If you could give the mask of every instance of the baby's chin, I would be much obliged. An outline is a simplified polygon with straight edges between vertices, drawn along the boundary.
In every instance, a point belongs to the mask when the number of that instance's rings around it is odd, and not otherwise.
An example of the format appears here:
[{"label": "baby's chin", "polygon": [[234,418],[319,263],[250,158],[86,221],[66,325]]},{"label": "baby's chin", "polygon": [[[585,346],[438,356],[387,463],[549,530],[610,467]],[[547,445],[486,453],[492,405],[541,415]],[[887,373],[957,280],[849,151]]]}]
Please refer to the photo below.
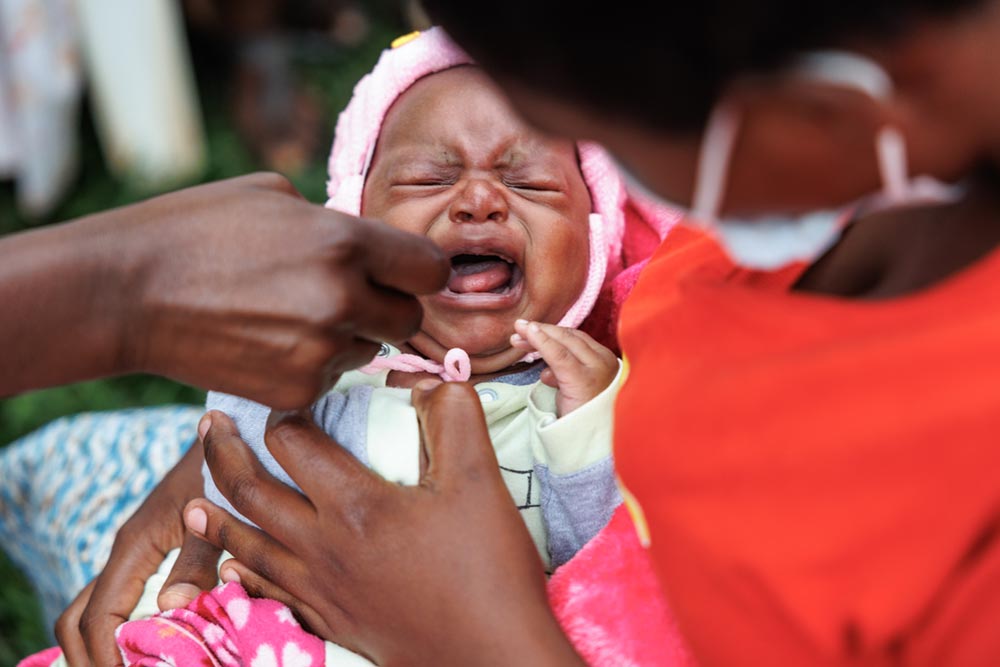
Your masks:
[{"label": "baby's chin", "polygon": [[409,342],[418,352],[440,363],[449,349],[460,348],[469,354],[473,374],[478,375],[502,371],[518,363],[526,353],[511,346],[509,339],[514,330],[511,324],[508,334],[504,328],[503,333],[486,336],[482,335],[474,337],[464,336],[455,336],[453,332],[421,331]]}]

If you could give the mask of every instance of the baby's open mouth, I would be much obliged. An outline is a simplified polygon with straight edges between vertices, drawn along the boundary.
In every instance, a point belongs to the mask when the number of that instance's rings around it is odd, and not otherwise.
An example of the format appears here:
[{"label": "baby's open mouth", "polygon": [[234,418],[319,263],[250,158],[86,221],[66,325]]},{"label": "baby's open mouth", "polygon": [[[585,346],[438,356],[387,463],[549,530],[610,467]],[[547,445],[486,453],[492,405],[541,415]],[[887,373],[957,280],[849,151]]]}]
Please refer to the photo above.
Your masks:
[{"label": "baby's open mouth", "polygon": [[505,294],[518,285],[523,275],[516,263],[504,256],[493,254],[474,254],[460,253],[451,258],[452,270],[447,286],[448,291],[458,294]]}]

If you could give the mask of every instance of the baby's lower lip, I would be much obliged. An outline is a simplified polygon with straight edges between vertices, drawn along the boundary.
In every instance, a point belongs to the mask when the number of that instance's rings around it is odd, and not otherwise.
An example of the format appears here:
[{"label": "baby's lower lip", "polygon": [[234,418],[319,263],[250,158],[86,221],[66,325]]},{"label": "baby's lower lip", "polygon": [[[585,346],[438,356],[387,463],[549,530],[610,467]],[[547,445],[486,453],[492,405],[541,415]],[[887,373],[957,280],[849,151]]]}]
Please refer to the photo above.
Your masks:
[{"label": "baby's lower lip", "polygon": [[487,310],[505,310],[515,305],[521,300],[524,289],[524,282],[523,277],[518,276],[511,286],[501,292],[471,292],[459,293],[446,288],[432,297],[431,301],[443,307],[461,310],[476,311]]}]

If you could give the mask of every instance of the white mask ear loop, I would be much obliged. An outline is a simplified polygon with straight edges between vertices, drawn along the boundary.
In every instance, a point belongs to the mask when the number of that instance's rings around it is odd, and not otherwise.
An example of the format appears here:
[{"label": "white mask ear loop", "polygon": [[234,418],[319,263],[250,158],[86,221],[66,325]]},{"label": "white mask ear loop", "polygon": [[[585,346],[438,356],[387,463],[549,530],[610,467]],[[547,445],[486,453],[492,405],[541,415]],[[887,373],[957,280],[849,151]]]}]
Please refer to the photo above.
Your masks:
[{"label": "white mask ear loop", "polygon": [[740,125],[739,113],[735,109],[733,105],[722,102],[714,109],[708,121],[701,145],[697,166],[691,211],[691,217],[699,224],[704,226],[715,221],[719,214],[726,188],[730,163],[736,138]]},{"label": "white mask ear loop", "polygon": [[[729,165],[739,127],[739,115],[731,104],[722,103],[716,107],[709,119],[700,151],[691,211],[692,218],[703,225],[716,220],[720,212],[727,183]],[[880,66],[869,59],[853,53],[836,51],[822,51],[803,55],[791,70],[794,74],[812,80],[857,90],[876,100],[884,100],[891,97],[893,89],[891,79]],[[907,201],[911,191],[905,140],[898,128],[886,126],[876,134],[875,148],[884,195],[889,202]]]},{"label": "white mask ear loop", "polygon": [[876,136],[876,151],[880,173],[882,178],[884,195],[889,202],[903,202],[908,200],[911,190],[908,170],[905,139],[897,128],[890,126],[886,126],[880,130]]},{"label": "white mask ear loop", "polygon": [[[894,88],[891,78],[881,66],[869,58],[858,54],[844,51],[826,50],[806,54],[799,58],[792,70],[797,74],[811,80],[857,90],[877,101],[885,101],[891,98]],[[905,139],[897,128],[887,125],[877,133],[875,141],[876,154],[885,198],[890,202],[902,202],[909,198],[911,191],[907,160]]]}]

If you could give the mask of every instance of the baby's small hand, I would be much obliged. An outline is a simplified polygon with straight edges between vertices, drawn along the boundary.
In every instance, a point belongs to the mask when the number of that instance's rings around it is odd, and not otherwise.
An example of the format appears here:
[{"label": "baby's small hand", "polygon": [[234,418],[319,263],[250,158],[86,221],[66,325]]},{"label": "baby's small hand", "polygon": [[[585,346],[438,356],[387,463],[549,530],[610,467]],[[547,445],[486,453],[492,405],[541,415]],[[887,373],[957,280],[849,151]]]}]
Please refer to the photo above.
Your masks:
[{"label": "baby's small hand", "polygon": [[526,351],[537,350],[548,366],[541,374],[542,382],[557,389],[557,415],[561,417],[586,403],[602,392],[616,376],[618,369],[618,360],[612,351],[598,343],[582,331],[549,324],[518,320],[515,324],[515,333],[511,338],[511,345]]}]

